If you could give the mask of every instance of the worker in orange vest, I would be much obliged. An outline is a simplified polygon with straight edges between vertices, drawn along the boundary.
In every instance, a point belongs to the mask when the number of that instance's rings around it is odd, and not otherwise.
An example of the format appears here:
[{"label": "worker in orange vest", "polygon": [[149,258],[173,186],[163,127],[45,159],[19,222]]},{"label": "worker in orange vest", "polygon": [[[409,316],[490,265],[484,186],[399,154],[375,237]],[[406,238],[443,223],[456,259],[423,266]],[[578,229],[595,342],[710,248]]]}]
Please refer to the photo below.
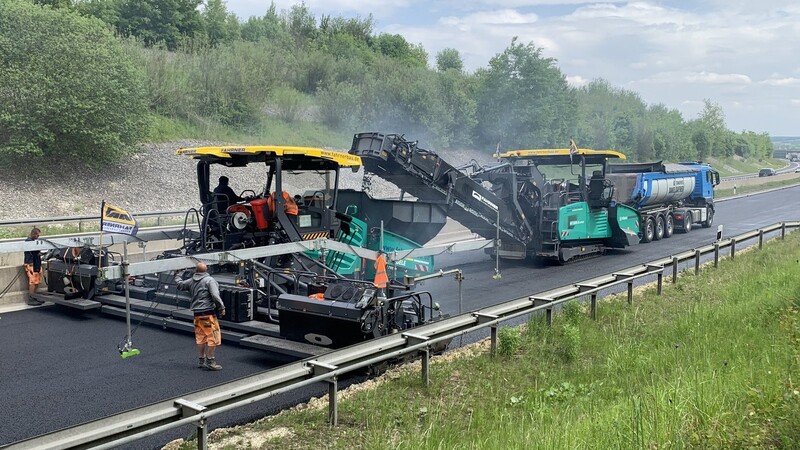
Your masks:
[{"label": "worker in orange vest", "polygon": [[[289,215],[297,216],[299,211],[298,212],[298,207],[296,202],[288,192],[284,191],[282,193],[284,200],[284,212]],[[274,217],[275,211],[274,197],[276,193],[274,192],[267,198],[267,202],[271,217]]]},{"label": "worker in orange vest", "polygon": [[388,278],[386,270],[387,264],[384,252],[379,249],[374,265],[376,271],[374,280],[374,284],[378,291],[378,296],[385,296],[385,290],[388,284]]}]

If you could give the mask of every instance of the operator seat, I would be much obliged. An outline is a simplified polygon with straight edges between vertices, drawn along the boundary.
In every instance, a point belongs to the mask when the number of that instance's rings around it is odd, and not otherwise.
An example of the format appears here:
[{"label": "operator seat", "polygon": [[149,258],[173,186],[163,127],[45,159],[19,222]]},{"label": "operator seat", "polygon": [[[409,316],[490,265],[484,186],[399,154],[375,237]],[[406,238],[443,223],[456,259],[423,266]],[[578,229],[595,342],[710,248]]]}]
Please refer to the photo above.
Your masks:
[{"label": "operator seat", "polygon": [[589,206],[593,208],[600,207],[606,207],[610,205],[611,196],[606,193],[607,186],[606,181],[603,177],[601,170],[594,170],[589,182],[589,190],[587,202]]}]

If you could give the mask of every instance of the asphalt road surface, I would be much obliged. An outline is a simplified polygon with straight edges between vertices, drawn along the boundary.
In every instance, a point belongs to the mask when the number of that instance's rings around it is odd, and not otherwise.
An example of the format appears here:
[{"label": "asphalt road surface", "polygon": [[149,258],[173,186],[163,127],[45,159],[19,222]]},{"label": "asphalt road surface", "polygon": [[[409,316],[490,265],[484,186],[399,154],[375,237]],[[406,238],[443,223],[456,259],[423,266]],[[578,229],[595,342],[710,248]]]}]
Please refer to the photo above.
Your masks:
[{"label": "asphalt road surface", "polygon": [[[178,396],[273,368],[281,363],[262,351],[229,345],[219,348],[218,359],[225,369],[217,373],[197,369],[193,336],[144,324],[136,332],[132,341],[142,354],[121,360],[116,346],[125,336],[124,320],[95,313],[79,314],[58,306],[48,306],[3,314],[0,320],[0,416],[0,446]],[[500,260],[501,279],[493,279],[495,261],[481,251],[437,256],[436,267],[445,270],[459,267],[464,273],[461,307],[464,312],[511,300],[660,258],[713,242],[718,224],[724,225],[724,236],[731,236],[781,221],[799,220],[798,201],[800,186],[718,203],[713,227],[695,229],[688,234],[675,234],[671,238],[609,253],[604,256],[575,262],[564,266],[544,265]],[[213,428],[248,422],[327,392],[327,386],[321,384],[280,396],[212,418],[209,424]],[[445,313],[459,313],[459,288],[452,276],[424,282],[418,289],[430,291]],[[186,436],[191,430],[185,427],[142,440],[125,448],[157,448],[173,439]],[[343,384],[360,381],[361,377],[352,377]]]}]

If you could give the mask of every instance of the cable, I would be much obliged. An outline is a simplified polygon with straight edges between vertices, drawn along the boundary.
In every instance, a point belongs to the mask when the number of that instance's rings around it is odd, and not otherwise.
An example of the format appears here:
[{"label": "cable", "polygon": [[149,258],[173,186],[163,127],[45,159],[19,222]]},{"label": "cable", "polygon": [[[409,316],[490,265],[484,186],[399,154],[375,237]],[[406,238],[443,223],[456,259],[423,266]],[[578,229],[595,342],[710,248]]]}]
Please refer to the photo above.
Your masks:
[{"label": "cable", "polygon": [[[154,299],[151,303],[145,315],[138,322],[131,332],[129,336],[125,335],[120,341],[117,346],[118,351],[122,354],[126,351],[125,349],[128,343],[127,341],[129,337],[132,342],[132,339],[138,329],[144,321],[148,319],[151,315],[155,309],[156,305],[161,303]],[[178,306],[178,296],[176,288],[175,299],[176,303],[175,308],[171,310],[167,318],[173,318],[172,313],[180,308]],[[159,280],[159,286],[162,284]]]},{"label": "cable", "polygon": [[20,276],[22,272],[23,271],[18,271],[14,277],[11,281],[0,293],[0,298],[2,298],[10,289]]}]

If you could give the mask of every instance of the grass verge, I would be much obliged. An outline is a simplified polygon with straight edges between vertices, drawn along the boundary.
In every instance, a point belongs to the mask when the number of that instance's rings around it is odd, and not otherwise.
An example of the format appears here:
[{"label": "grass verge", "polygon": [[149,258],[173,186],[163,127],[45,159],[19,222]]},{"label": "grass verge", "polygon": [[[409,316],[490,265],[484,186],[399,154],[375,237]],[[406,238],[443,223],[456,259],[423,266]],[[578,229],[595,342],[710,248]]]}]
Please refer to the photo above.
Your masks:
[{"label": "grass verge", "polygon": [[[745,194],[759,192],[771,189],[782,187],[792,186],[800,184],[800,180],[794,178],[789,180],[774,181],[758,184],[737,186],[735,195],[743,195]],[[726,188],[724,189],[715,189],[714,195],[715,199],[719,199],[734,196],[734,190]]]},{"label": "grass verge", "polygon": [[597,322],[588,319],[584,305],[572,304],[554,318],[553,327],[547,327],[541,317],[536,317],[504,347],[504,355],[492,358],[481,348],[459,359],[441,358],[431,364],[431,385],[422,386],[418,370],[398,370],[392,382],[346,396],[339,403],[339,427],[331,428],[326,423],[327,408],[310,408],[284,413],[242,428],[212,432],[213,448],[308,449],[392,449],[669,448],[796,448],[800,442],[800,395],[797,379],[800,369],[800,290],[796,279],[800,262],[800,233],[793,233],[783,243],[771,242],[764,249],[740,254],[735,261],[723,260],[719,268],[706,267],[698,276],[683,274],[676,285],[668,284],[660,298],[653,289],[643,289],[630,307],[623,299],[605,298],[600,304]]},{"label": "grass verge", "polygon": [[784,159],[780,159],[772,158],[760,161],[754,158],[746,159],[735,158],[731,157],[727,158],[722,158],[710,157],[707,162],[720,172],[720,176],[723,177],[758,173],[761,168],[773,168],[777,169],[785,167],[789,162]]}]

